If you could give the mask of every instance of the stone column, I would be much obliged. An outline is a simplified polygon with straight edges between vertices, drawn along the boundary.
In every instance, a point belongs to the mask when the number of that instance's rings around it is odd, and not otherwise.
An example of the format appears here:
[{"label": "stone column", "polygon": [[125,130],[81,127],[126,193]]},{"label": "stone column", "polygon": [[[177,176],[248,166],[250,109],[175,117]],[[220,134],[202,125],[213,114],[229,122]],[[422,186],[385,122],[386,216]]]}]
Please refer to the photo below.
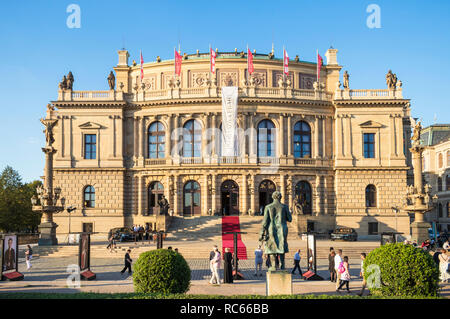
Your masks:
[{"label": "stone column", "polygon": [[145,207],[144,202],[145,198],[144,194],[145,188],[145,183],[144,176],[137,176],[138,182],[138,215],[145,215]]},{"label": "stone column", "polygon": [[257,147],[256,142],[257,144],[257,139],[256,135],[257,133],[255,130],[254,122],[255,116],[256,115],[252,114],[250,116],[250,143],[249,148],[250,154],[250,158],[252,158],[255,160],[256,160],[257,152]]},{"label": "stone column", "polygon": [[174,196],[173,200],[174,208],[174,215],[182,215],[182,211],[180,211],[179,200],[180,195],[179,184],[179,177],[178,175],[174,175],[173,182],[173,192]]},{"label": "stone column", "polygon": [[315,196],[316,200],[315,204],[316,216],[321,214],[322,199],[321,196],[321,177],[320,175],[316,175],[315,188]]},{"label": "stone column", "polygon": [[327,135],[326,136],[327,126],[327,118],[328,117],[324,116],[321,118],[322,126],[322,156],[323,158],[327,158],[327,153],[326,149],[327,145],[327,139],[326,141]]},{"label": "stone column", "polygon": [[390,131],[389,129],[390,135],[390,157],[391,159],[395,157],[396,155],[396,137],[395,133],[396,127],[395,118],[393,114],[391,114],[389,115],[389,119]]},{"label": "stone column", "polygon": [[171,137],[172,131],[172,121],[173,115],[171,114],[170,113],[167,117],[167,128],[165,134],[166,147],[165,154],[165,158],[169,158],[171,157],[172,141],[172,135]]},{"label": "stone column", "polygon": [[208,194],[208,176],[209,175],[205,174],[202,176],[203,182],[201,188],[201,200],[202,204],[201,215],[206,216],[208,215],[208,211],[209,207],[208,202],[209,197]]},{"label": "stone column", "polygon": [[59,130],[60,132],[59,140],[60,144],[59,149],[60,149],[59,156],[57,154],[57,157],[65,158],[65,140],[64,142],[65,136],[65,126],[64,124],[66,116],[57,117],[61,120],[59,120],[60,124]]},{"label": "stone column", "polygon": [[245,172],[242,176],[242,197],[241,201],[242,205],[242,209],[241,213],[242,215],[246,215],[248,211],[248,190],[247,179],[247,175]]},{"label": "stone column", "polygon": [[286,197],[286,191],[285,176],[284,174],[280,174],[280,192],[282,197],[281,202],[281,203],[288,204],[288,199]]},{"label": "stone column", "polygon": [[278,152],[278,157],[280,158],[285,156],[284,146],[285,142],[284,125],[284,115],[282,114],[280,114],[279,119],[280,126],[279,127],[279,136],[277,136],[276,141],[277,142],[279,143]]},{"label": "stone column", "polygon": [[319,158],[319,118],[317,116],[315,117],[314,132],[314,153],[313,158]]},{"label": "stone column", "polygon": [[137,115],[134,119],[134,157],[136,162],[139,155],[139,140],[140,133],[139,129],[140,117],[138,116]]},{"label": "stone column", "polygon": [[255,194],[257,191],[255,187],[255,176],[253,175],[251,175],[250,180],[251,190],[250,203],[250,207],[254,215],[256,213],[256,209]]},{"label": "stone column", "polygon": [[214,113],[212,113],[211,122],[211,127],[214,133],[211,137],[211,143],[212,147],[211,152],[211,156],[213,157],[219,153],[219,150],[217,150],[218,145],[217,144],[216,137],[220,138],[220,136],[216,136],[216,114]]},{"label": "stone column", "polygon": [[326,174],[323,178],[323,184],[324,182],[323,189],[323,214],[328,215],[329,213],[329,203],[328,199],[329,189],[329,178]]},{"label": "stone column", "polygon": [[123,158],[123,134],[124,136],[123,129],[123,117],[119,115],[117,117],[116,115],[117,122],[116,127],[117,131],[116,134],[117,138],[116,143],[116,157]]},{"label": "stone column", "polygon": [[295,185],[293,185],[293,180],[291,175],[288,175],[288,185],[290,185],[287,196],[288,196],[288,204],[291,209],[293,208],[293,194],[295,187]]},{"label": "stone column", "polygon": [[203,159],[204,162],[205,158],[209,157],[209,155],[207,152],[207,144],[208,140],[206,132],[208,128],[208,116],[204,115],[203,114],[201,118],[202,126],[202,135],[201,148],[202,148],[200,153]]},{"label": "stone column", "polygon": [[398,157],[403,157],[405,156],[403,148],[404,141],[403,140],[403,122],[402,118],[400,114],[397,114],[395,119],[396,125],[396,131],[397,139],[396,137],[397,142],[397,144],[396,142],[397,148],[396,153]]},{"label": "stone column", "polygon": [[143,117],[141,117],[139,131],[140,131],[139,150],[139,158],[142,162],[141,166],[143,164],[143,160],[145,156],[145,148],[146,150],[145,143],[146,130],[145,127],[145,118]]},{"label": "stone column", "polygon": [[347,115],[346,118],[347,118],[346,133],[346,157],[352,157],[352,144],[351,125],[351,115]]},{"label": "stone column", "polygon": [[216,213],[217,209],[217,201],[216,192],[217,176],[214,174],[212,174],[212,180],[211,178],[212,188],[212,192],[211,196],[212,204],[212,211],[213,215]]},{"label": "stone column", "polygon": [[292,114],[288,114],[287,117],[287,153],[288,157],[292,157],[293,155],[293,151],[292,153],[293,147],[293,140],[292,121]]}]

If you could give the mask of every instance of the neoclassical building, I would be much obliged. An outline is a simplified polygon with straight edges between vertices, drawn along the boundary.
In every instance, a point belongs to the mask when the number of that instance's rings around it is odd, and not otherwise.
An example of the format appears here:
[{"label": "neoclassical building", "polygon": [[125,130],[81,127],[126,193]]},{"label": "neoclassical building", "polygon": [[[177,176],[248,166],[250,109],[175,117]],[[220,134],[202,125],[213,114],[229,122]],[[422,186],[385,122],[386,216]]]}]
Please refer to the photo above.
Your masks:
[{"label": "neoclassical building", "polygon": [[437,195],[438,197],[435,207],[426,217],[429,222],[436,222],[438,232],[450,231],[450,124],[435,124],[421,130],[421,142],[425,147],[422,160],[423,173],[425,181],[432,186],[431,195]]},{"label": "neoclassical building", "polygon": [[[402,96],[401,82],[397,80],[386,89],[356,90],[349,88],[348,81],[341,88],[337,50],[330,48],[326,53],[326,63],[321,67],[320,84],[316,82],[316,64],[296,59],[290,61],[288,77],[283,76],[282,59],[270,54],[254,54],[254,73],[248,77],[246,54],[237,52],[217,52],[216,74],[211,75],[209,53],[183,55],[181,77],[174,77],[174,60],[148,62],[143,65],[143,81],[140,64],[129,64],[129,53],[125,50],[118,51],[119,62],[114,68],[116,78],[109,80],[110,91],[75,91],[71,84],[61,83],[57,100],[52,102],[58,118],[55,134],[54,184],[61,187],[67,203],[78,208],[71,216],[71,231],[91,230],[97,232],[106,232],[111,228],[137,224],[154,223],[159,211],[158,202],[164,194],[170,205],[169,214],[188,217],[215,214],[257,215],[270,202],[273,191],[279,190],[283,196],[282,200],[293,209],[297,196],[303,207],[303,213],[299,218],[309,229],[324,232],[339,226],[354,227],[360,236],[375,235],[385,231],[398,231],[409,235],[409,218],[405,212],[394,213],[393,207],[402,205],[410,167],[410,102]],[[224,85],[238,87],[237,126],[239,130],[239,156],[222,156],[221,140],[222,110],[221,89]],[[58,233],[68,233],[68,214],[55,215]],[[384,80],[384,73],[380,72],[380,82]]]}]

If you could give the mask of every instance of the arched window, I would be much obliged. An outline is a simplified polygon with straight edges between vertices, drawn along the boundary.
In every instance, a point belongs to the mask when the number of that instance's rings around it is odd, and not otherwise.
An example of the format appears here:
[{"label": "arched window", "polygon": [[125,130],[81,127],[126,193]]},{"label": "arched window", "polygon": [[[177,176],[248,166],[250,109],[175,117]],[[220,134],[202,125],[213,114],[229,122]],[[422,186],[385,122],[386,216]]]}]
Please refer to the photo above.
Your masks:
[{"label": "arched window", "polygon": [[438,168],[442,168],[443,166],[443,157],[442,153],[439,153],[438,158]]},{"label": "arched window", "polygon": [[184,130],[183,135],[183,157],[201,157],[202,130],[201,126],[199,122],[195,120],[189,120],[183,126]]},{"label": "arched window", "polygon": [[265,206],[273,202],[272,194],[276,191],[276,185],[270,180],[263,180],[260,184],[258,191],[259,191],[259,204],[260,214],[263,214]]},{"label": "arched window", "polygon": [[438,206],[438,218],[442,218],[443,216],[443,207],[441,203],[439,203]]},{"label": "arched window", "polygon": [[159,213],[159,207],[158,203],[160,199],[161,201],[163,194],[164,196],[164,188],[163,186],[160,182],[156,181],[150,184],[148,188],[148,213],[151,214],[155,213]]},{"label": "arched window", "polygon": [[438,192],[442,191],[442,177],[439,176],[437,179],[437,190]]},{"label": "arched window", "polygon": [[450,175],[447,175],[446,178],[446,191],[449,191],[450,189]]},{"label": "arched window", "polygon": [[257,147],[258,157],[271,157],[275,156],[275,126],[272,121],[268,120],[263,120],[258,124],[257,143]]},{"label": "arched window", "polygon": [[160,158],[165,158],[165,132],[163,124],[160,122],[154,122],[149,126],[148,133],[148,157],[153,159]]},{"label": "arched window", "polygon": [[300,121],[295,124],[294,129],[294,158],[311,158],[311,130],[309,124],[303,121]]},{"label": "arched window", "polygon": [[310,184],[306,181],[301,181],[296,184],[295,189],[295,196],[298,200],[301,205],[303,210],[303,214],[312,214],[312,189]]},{"label": "arched window", "polygon": [[373,185],[368,185],[366,188],[365,192],[366,206],[367,207],[376,207],[376,187]]},{"label": "arched window", "polygon": [[200,185],[195,181],[189,181],[184,185],[183,192],[183,211],[185,215],[199,215],[201,212],[201,194]]},{"label": "arched window", "polygon": [[94,208],[95,206],[95,188],[92,186],[89,185],[84,188],[83,196],[83,200],[84,198],[83,204],[85,208]]}]

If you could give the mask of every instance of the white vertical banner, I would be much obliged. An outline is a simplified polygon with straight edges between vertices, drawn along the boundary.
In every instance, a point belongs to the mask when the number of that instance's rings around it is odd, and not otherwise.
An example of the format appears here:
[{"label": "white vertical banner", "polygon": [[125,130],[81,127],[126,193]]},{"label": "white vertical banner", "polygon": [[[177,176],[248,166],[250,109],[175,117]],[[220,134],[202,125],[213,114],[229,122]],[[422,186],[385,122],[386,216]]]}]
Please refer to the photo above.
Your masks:
[{"label": "white vertical banner", "polygon": [[238,95],[238,87],[222,87],[222,156],[238,156],[239,152],[238,151],[237,126],[237,117]]}]

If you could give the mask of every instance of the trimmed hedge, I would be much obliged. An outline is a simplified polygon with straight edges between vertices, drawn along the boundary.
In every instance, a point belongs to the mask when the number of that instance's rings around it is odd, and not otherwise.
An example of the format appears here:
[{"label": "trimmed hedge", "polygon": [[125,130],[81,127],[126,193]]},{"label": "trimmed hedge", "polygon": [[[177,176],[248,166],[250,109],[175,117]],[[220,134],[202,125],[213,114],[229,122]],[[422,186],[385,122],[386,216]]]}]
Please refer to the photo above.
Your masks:
[{"label": "trimmed hedge", "polygon": [[[364,263],[364,275],[371,293],[388,297],[397,296],[415,297],[419,296],[438,296],[439,286],[439,271],[438,267],[429,253],[420,248],[416,248],[411,245],[406,245],[401,243],[383,245],[369,253]],[[374,283],[377,277],[381,279],[376,286],[369,286]],[[377,276],[378,268],[380,276]]]},{"label": "trimmed hedge", "polygon": [[186,261],[182,255],[171,250],[163,249],[142,252],[134,266],[133,279],[134,287],[136,293],[150,293],[171,294],[184,293],[189,290],[191,275],[191,271]]},{"label": "trimmed hedge", "polygon": [[300,295],[278,295],[274,296],[254,295],[234,295],[230,296],[218,295],[200,295],[178,294],[171,294],[167,295],[163,294],[151,294],[129,293],[113,293],[109,294],[105,293],[0,293],[0,300],[5,299],[256,299],[254,300],[261,299],[261,300],[268,299],[445,299],[442,297],[414,297],[396,296],[392,297],[374,296],[364,296],[360,297],[355,295],[316,295],[312,294]]}]

